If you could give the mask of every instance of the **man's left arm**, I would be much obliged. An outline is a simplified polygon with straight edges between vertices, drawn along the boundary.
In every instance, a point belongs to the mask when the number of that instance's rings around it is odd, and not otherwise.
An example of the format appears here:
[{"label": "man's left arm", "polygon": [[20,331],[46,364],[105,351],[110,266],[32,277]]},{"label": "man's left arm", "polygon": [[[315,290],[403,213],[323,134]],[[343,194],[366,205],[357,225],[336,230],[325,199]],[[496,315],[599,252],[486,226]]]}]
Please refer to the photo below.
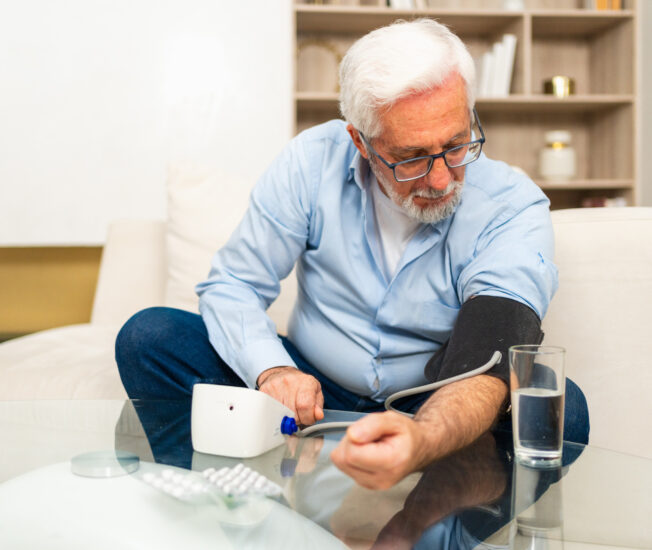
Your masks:
[{"label": "man's left arm", "polygon": [[488,375],[482,375],[453,383],[440,389],[427,400],[413,419],[391,411],[366,416],[350,427],[331,457],[336,466],[352,477],[362,486],[374,489],[383,489],[391,487],[411,472],[421,469],[431,462],[466,446],[475,440],[493,425],[507,396],[507,386],[502,380]]},{"label": "man's left arm", "polygon": [[[547,259],[553,256],[553,238],[548,205],[545,200],[540,200],[512,215],[510,220],[500,219],[479,238],[475,255],[458,278],[458,294],[464,302],[441,362],[435,365],[429,364],[425,371],[429,380],[441,380],[485,364],[494,350],[501,351],[503,356],[499,365],[491,373],[455,382],[436,391],[420,409],[414,419],[392,412],[369,415],[351,426],[339,445],[331,455],[333,462],[362,485],[371,488],[388,488],[405,476],[431,462],[471,443],[494,424],[507,401],[509,380],[508,376],[507,349],[511,344],[540,343],[540,323],[557,284],[556,267]],[[517,311],[520,318],[515,319],[511,310]]]},{"label": "man's left arm", "polygon": [[466,446],[492,427],[507,402],[509,377],[508,346],[521,343],[538,344],[542,338],[539,318],[533,310],[523,304],[507,298],[492,296],[478,296],[468,300],[461,308],[449,340],[430,360],[426,366],[425,373],[428,380],[439,382],[470,371],[485,363],[498,350],[501,354],[500,360],[485,374],[452,383],[437,390],[418,411],[414,419],[393,412],[371,415],[359,421],[349,429],[341,444],[332,455],[335,464],[365,486],[378,488],[391,486],[412,471],[420,469],[430,462]]}]

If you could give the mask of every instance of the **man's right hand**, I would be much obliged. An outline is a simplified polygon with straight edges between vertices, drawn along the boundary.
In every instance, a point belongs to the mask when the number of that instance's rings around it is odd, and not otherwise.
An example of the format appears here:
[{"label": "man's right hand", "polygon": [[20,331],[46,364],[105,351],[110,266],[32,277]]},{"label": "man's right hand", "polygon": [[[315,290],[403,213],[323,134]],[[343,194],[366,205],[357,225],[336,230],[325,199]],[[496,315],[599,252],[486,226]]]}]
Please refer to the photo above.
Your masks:
[{"label": "man's right hand", "polygon": [[293,367],[276,367],[264,371],[260,374],[257,382],[259,390],[269,395],[294,411],[299,424],[310,425],[324,418],[323,410],[324,398],[319,381],[314,377],[304,373]]}]

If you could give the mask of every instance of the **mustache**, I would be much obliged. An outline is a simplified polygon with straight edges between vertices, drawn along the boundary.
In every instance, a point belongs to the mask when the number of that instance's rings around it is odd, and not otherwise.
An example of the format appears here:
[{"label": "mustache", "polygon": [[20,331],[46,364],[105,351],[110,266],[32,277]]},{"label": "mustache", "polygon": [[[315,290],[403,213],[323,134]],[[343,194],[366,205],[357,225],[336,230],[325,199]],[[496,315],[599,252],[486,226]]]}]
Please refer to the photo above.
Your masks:
[{"label": "mustache", "polygon": [[446,196],[454,190],[456,186],[459,182],[451,181],[449,185],[444,189],[439,191],[431,188],[419,189],[415,190],[411,192],[412,197],[417,197],[429,199],[437,199]]}]

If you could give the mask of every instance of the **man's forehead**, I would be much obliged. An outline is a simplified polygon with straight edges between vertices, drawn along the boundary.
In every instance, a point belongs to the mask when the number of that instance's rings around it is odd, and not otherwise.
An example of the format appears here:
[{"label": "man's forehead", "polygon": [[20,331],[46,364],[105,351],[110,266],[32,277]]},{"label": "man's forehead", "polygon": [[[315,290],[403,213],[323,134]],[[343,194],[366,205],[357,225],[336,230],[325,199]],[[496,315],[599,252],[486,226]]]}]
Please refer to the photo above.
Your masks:
[{"label": "man's forehead", "polygon": [[470,132],[469,116],[464,117],[460,117],[455,121],[450,121],[444,126],[433,125],[419,128],[411,133],[408,128],[399,133],[389,130],[382,131],[377,140],[390,152],[401,154],[417,153],[429,150],[434,147],[443,146],[467,138]]},{"label": "man's forehead", "polygon": [[377,140],[389,147],[402,149],[407,151],[432,147],[445,144],[468,132],[470,119],[465,86],[460,79],[451,79],[446,84],[434,89],[409,95],[396,101],[390,108],[379,115],[382,130]]},{"label": "man's forehead", "polygon": [[390,152],[399,153],[415,153],[428,150],[434,146],[439,145],[446,145],[467,138],[469,134],[468,125],[465,125],[463,130],[452,135],[440,135],[438,140],[428,139],[422,139],[420,142],[418,136],[405,143],[393,142],[387,142],[386,147]]}]

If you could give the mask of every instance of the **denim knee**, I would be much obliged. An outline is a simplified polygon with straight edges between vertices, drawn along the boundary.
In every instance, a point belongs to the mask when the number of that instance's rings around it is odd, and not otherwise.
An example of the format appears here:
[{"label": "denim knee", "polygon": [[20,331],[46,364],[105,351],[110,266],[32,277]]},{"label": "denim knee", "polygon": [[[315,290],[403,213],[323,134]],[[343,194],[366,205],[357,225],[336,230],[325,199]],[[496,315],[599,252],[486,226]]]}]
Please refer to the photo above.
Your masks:
[{"label": "denim knee", "polygon": [[153,307],[141,311],[133,315],[121,329],[117,336],[115,344],[115,357],[122,382],[129,396],[133,398],[157,397],[160,391],[158,388],[161,371],[165,368],[167,357],[170,349],[174,344],[180,325],[179,314],[193,315],[188,313],[163,307]]},{"label": "denim knee", "polygon": [[124,387],[131,398],[150,399],[186,399],[191,396],[194,384],[201,382],[242,386],[246,385],[219,356],[210,342],[205,324],[199,314],[166,307],[155,307],[143,310],[130,318],[119,333],[116,342],[116,359]]},{"label": "denim knee", "polygon": [[134,314],[123,326],[117,336],[115,346],[116,361],[119,367],[137,359],[147,352],[151,345],[157,341],[164,340],[169,336],[165,334],[169,328],[169,309],[162,307],[151,307]]},{"label": "denim knee", "polygon": [[571,380],[567,378],[566,382],[564,430],[564,440],[584,444],[588,444],[589,439],[590,425],[588,406],[585,396],[579,387]]}]

